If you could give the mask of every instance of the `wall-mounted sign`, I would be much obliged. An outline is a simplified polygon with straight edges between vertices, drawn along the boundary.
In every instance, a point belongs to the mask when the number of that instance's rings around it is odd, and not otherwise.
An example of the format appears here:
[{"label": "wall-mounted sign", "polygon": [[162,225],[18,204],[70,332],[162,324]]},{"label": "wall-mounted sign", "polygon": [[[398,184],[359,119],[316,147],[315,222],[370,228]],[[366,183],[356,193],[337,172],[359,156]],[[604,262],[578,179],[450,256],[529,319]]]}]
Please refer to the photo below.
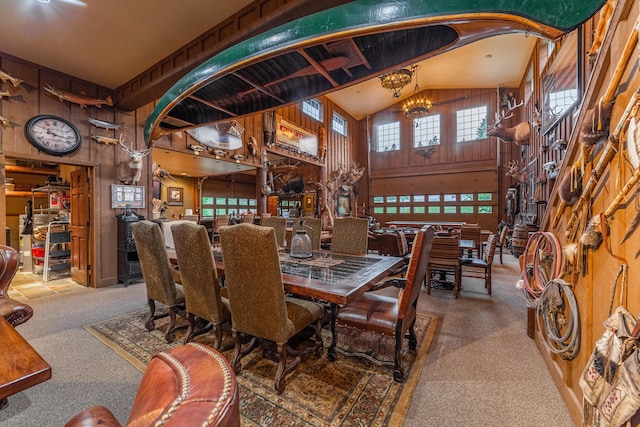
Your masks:
[{"label": "wall-mounted sign", "polygon": [[300,152],[316,156],[318,155],[318,136],[286,120],[280,116],[276,116],[276,142],[290,146]]},{"label": "wall-mounted sign", "polygon": [[112,184],[112,208],[125,208],[128,204],[132,209],[145,208],[144,186],[140,186],[126,185]]}]

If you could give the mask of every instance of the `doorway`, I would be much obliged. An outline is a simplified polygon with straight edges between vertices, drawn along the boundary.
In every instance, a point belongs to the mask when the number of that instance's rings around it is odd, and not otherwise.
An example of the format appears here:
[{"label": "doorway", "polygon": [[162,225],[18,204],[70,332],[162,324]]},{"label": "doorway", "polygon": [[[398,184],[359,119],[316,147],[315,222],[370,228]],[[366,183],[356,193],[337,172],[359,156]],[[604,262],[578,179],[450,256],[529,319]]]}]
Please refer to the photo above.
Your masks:
[{"label": "doorway", "polygon": [[14,278],[16,296],[28,298],[32,296],[62,292],[66,292],[76,286],[91,286],[89,267],[91,255],[90,210],[90,192],[89,177],[92,171],[90,167],[39,162],[15,159],[6,159],[6,178],[10,178],[11,186],[5,188],[5,218],[8,230],[8,244],[19,252],[20,262],[19,277]]}]

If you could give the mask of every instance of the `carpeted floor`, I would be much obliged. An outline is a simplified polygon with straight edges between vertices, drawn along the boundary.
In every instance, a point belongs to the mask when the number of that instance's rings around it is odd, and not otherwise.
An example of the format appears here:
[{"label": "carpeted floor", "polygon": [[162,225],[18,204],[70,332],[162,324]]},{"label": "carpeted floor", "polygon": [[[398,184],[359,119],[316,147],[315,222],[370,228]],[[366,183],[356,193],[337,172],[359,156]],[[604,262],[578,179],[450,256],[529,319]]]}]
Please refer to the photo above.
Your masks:
[{"label": "carpeted floor", "polygon": [[[346,426],[401,425],[437,327],[437,318],[421,314],[416,323],[416,332],[419,344],[417,351],[406,351],[404,355],[405,366],[409,367],[410,376],[404,384],[393,381],[392,367],[376,365],[363,359],[350,357],[339,354],[336,363],[329,362],[324,354],[320,359],[310,355],[287,379],[286,388],[282,395],[276,395],[273,385],[277,364],[262,357],[259,348],[243,359],[243,371],[237,378],[240,388],[243,425],[252,426],[272,426],[277,419],[277,425],[314,426]],[[157,328],[149,333],[144,326],[146,310],[114,318],[88,327],[88,331],[126,360],[142,371],[156,352],[181,345],[185,330],[178,331],[176,341],[170,345],[164,340],[163,331],[167,322],[166,318],[156,322]],[[383,359],[392,360],[394,339],[386,336],[387,342],[380,346],[387,351],[380,355]],[[196,338],[197,342],[211,345],[211,334],[206,334]],[[330,332],[323,329],[323,340],[327,345],[330,341]],[[225,357],[230,360],[234,350],[224,352]],[[346,339],[341,345],[349,345]]]}]

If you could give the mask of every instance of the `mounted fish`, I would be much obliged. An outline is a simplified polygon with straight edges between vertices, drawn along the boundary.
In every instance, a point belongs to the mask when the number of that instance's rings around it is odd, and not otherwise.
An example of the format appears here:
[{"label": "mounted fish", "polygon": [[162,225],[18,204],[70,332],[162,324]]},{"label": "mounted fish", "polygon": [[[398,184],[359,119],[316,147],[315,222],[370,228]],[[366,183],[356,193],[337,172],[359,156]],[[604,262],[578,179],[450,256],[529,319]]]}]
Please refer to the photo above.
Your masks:
[{"label": "mounted fish", "polygon": [[96,127],[102,128],[110,130],[116,130],[120,129],[123,125],[123,123],[112,123],[90,117],[89,116],[88,121],[89,123]]},{"label": "mounted fish", "polygon": [[95,134],[91,134],[91,138],[99,143],[110,145],[114,145],[118,143],[119,139],[109,137]]},{"label": "mounted fish", "polygon": [[10,82],[13,86],[15,88],[19,86],[19,85],[23,83],[23,80],[21,79],[16,78],[12,76],[8,73],[2,70],[0,70],[0,81],[2,81],[2,83]]},{"label": "mounted fish", "polygon": [[44,90],[56,97],[61,101],[66,101],[77,104],[82,108],[86,108],[88,106],[94,106],[99,108],[103,105],[114,106],[111,96],[107,96],[106,99],[102,99],[90,98],[84,95],[84,93],[76,94],[59,89],[56,88],[49,84],[44,84]]}]

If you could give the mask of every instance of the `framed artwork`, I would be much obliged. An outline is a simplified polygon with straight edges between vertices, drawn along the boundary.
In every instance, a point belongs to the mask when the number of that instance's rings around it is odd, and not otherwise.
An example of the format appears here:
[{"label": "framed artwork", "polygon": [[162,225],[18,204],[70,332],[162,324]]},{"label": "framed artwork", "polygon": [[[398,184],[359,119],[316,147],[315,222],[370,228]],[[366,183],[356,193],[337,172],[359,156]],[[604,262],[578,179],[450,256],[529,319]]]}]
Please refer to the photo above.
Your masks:
[{"label": "framed artwork", "polygon": [[126,207],[128,204],[132,209],[145,208],[145,194],[143,186],[124,185],[112,184],[112,208],[117,209]]},{"label": "framed artwork", "polygon": [[555,126],[580,100],[579,74],[580,66],[580,30],[576,30],[566,36],[547,71],[542,80],[542,93],[543,97],[542,108],[542,132],[547,135]]},{"label": "framed artwork", "polygon": [[351,211],[350,204],[350,200],[349,196],[343,195],[338,195],[337,200],[337,216],[340,217],[346,217],[350,216]]},{"label": "framed artwork", "polygon": [[168,187],[168,200],[167,204],[170,206],[182,206],[183,204],[183,188],[173,187]]}]

